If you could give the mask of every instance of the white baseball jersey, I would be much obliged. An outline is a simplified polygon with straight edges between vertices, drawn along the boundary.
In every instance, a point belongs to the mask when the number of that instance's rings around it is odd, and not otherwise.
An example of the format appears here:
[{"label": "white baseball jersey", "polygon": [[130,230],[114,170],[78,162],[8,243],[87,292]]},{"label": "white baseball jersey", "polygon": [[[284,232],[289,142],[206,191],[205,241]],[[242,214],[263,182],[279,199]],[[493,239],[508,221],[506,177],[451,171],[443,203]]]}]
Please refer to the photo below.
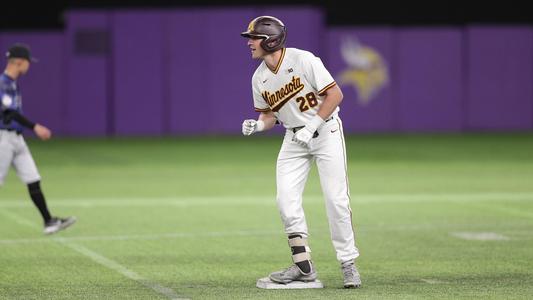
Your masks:
[{"label": "white baseball jersey", "polygon": [[308,147],[304,147],[293,141],[295,127],[305,126],[316,114],[323,101],[326,90],[336,85],[334,80],[319,58],[309,52],[293,48],[284,48],[275,70],[270,70],[263,61],[254,74],[252,80],[253,95],[255,110],[259,112],[273,111],[276,118],[287,128],[277,160],[276,172],[277,194],[277,204],[287,235],[298,234],[308,237],[308,229],[302,205],[304,188],[312,163],[316,162],[325,200],[332,241],[337,253],[337,259],[341,262],[351,261],[360,255],[355,245],[355,236],[352,225],[345,146],[341,120],[338,116],[338,106],[333,112],[331,118],[316,130],[317,135],[309,141]]},{"label": "white baseball jersey", "polygon": [[[259,112],[273,111],[277,119],[287,128],[303,126],[315,116],[324,98],[325,91],[337,84],[323,64],[320,58],[315,56],[310,52],[294,48],[283,48],[280,60],[274,71],[270,70],[264,61],[259,65],[252,78],[253,97],[255,110]],[[339,110],[338,106],[332,115],[336,114]]]}]

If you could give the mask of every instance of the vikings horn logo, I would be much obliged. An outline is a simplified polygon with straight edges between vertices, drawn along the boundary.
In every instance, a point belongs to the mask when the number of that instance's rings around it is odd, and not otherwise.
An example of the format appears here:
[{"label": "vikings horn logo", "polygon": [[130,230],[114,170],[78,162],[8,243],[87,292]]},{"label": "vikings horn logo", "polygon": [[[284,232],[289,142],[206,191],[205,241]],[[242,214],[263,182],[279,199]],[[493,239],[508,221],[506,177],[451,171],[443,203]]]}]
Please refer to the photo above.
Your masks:
[{"label": "vikings horn logo", "polygon": [[376,95],[382,88],[388,84],[388,71],[385,62],[378,52],[373,49],[362,45],[357,39],[347,37],[342,40],[341,45],[341,54],[348,68],[340,74],[339,85],[350,85],[354,87],[358,95],[358,102],[362,105],[366,105],[374,99]]}]

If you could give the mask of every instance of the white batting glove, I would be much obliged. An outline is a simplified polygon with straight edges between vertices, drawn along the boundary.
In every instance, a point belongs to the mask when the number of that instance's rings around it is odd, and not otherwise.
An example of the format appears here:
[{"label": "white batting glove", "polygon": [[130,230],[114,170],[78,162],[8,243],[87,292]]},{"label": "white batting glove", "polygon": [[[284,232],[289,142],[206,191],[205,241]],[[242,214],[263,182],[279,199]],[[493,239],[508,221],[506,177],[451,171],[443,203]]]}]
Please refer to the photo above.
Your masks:
[{"label": "white batting glove", "polygon": [[298,144],[303,147],[308,147],[308,145],[310,141],[314,134],[314,132],[310,132],[307,128],[306,126],[295,133],[292,139],[292,141],[297,143]]},{"label": "white batting glove", "polygon": [[305,127],[295,133],[292,139],[292,141],[293,141],[304,147],[308,147],[310,141],[313,137],[314,134],[317,130],[324,122],[324,121],[319,115],[315,115]]},{"label": "white batting glove", "polygon": [[263,130],[264,126],[264,122],[260,120],[258,121],[257,121],[253,119],[248,119],[243,121],[242,126],[242,131],[243,135],[248,136],[256,132],[259,132]]}]

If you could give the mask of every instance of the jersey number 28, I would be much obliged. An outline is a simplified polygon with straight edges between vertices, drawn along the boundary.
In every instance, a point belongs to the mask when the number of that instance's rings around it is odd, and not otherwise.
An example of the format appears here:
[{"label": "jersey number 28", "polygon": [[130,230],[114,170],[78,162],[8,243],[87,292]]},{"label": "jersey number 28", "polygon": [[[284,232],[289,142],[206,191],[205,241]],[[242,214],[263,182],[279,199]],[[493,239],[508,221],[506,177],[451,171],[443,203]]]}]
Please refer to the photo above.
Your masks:
[{"label": "jersey number 28", "polygon": [[309,92],[309,93],[304,96],[306,97],[301,96],[301,97],[296,98],[296,102],[299,103],[299,107],[302,113],[314,107],[318,104],[318,100],[313,92]]}]

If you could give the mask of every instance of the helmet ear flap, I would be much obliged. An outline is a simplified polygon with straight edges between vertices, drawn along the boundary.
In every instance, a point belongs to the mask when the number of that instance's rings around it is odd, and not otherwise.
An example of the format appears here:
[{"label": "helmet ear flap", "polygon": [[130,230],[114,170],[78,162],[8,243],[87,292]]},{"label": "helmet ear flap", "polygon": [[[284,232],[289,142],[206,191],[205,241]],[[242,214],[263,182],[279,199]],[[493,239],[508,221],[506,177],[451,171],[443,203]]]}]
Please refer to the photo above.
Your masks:
[{"label": "helmet ear flap", "polygon": [[263,49],[268,52],[273,52],[274,50],[272,49],[276,48],[278,40],[278,38],[274,37],[268,37],[267,39],[263,39],[260,44]]},{"label": "helmet ear flap", "polygon": [[265,51],[270,52],[274,52],[284,47],[285,45],[286,33],[287,32],[283,31],[279,34],[270,36],[262,41],[261,42],[261,46]]}]

